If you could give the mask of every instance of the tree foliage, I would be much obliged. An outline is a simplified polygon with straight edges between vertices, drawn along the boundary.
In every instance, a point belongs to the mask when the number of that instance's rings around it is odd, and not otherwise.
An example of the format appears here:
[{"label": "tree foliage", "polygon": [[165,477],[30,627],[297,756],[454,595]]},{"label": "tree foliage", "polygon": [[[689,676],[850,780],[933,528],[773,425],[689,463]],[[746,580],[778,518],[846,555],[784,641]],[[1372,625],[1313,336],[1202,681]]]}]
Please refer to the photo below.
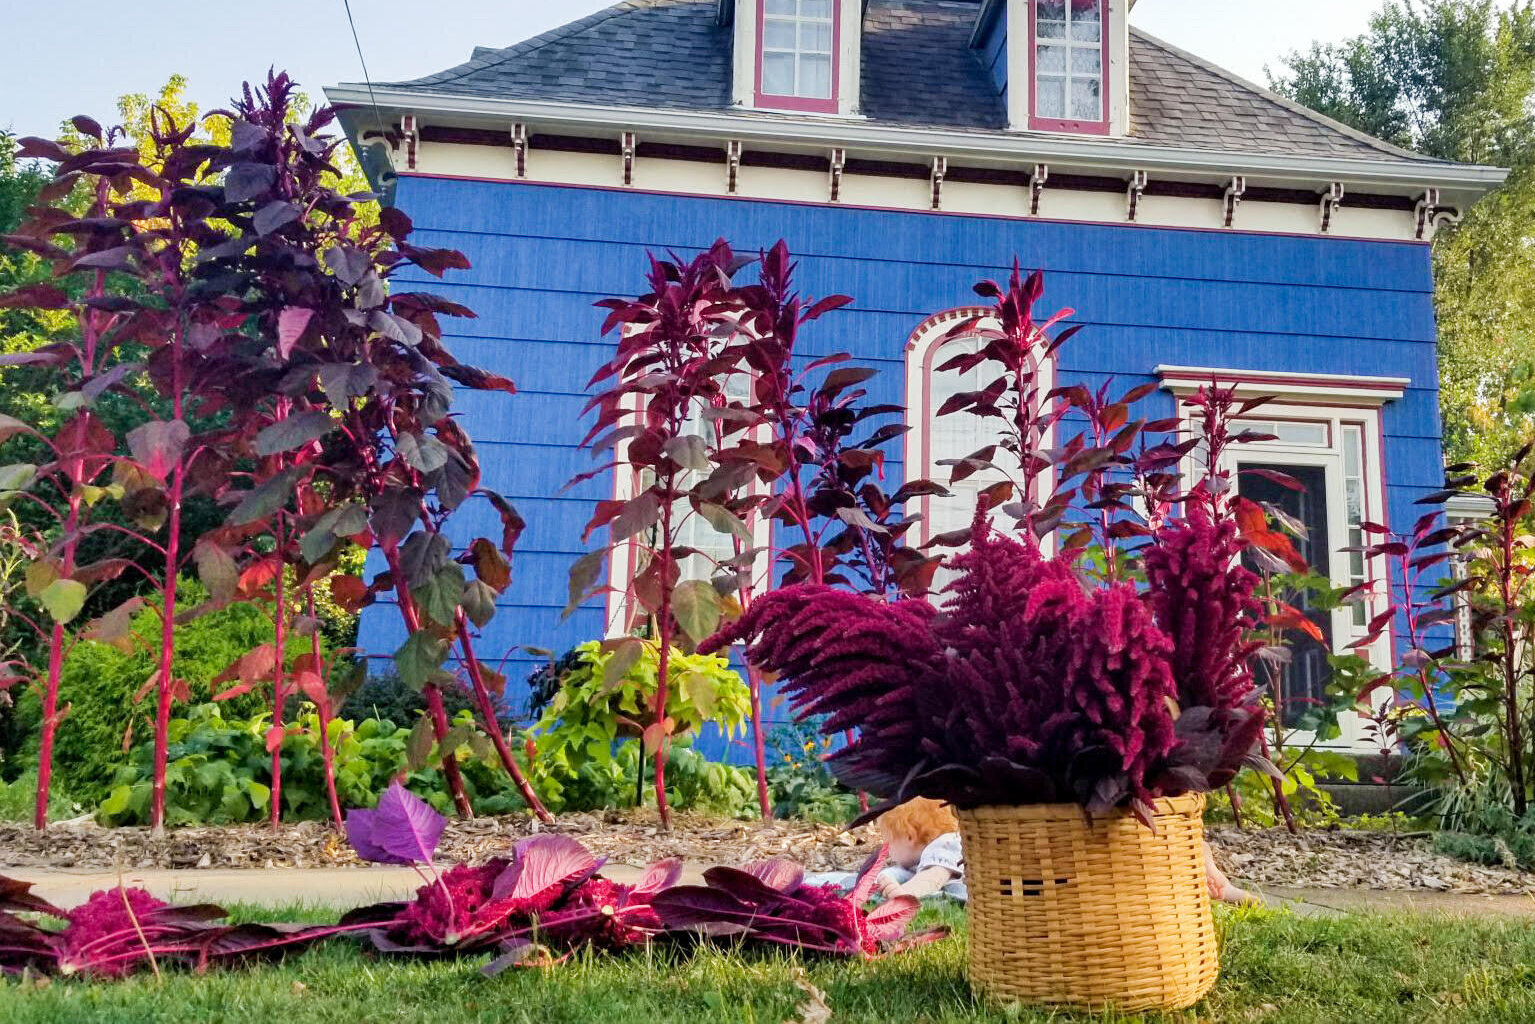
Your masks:
[{"label": "tree foliage", "polygon": [[1457,229],[1440,232],[1434,250],[1445,441],[1452,460],[1503,461],[1535,423],[1535,269],[1528,257],[1535,233],[1535,6],[1528,0],[1505,4],[1485,0],[1389,0],[1373,18],[1368,31],[1355,38],[1287,56],[1282,73],[1269,72],[1273,88],[1305,105],[1384,140],[1441,159],[1510,167],[1508,184],[1469,211]]}]

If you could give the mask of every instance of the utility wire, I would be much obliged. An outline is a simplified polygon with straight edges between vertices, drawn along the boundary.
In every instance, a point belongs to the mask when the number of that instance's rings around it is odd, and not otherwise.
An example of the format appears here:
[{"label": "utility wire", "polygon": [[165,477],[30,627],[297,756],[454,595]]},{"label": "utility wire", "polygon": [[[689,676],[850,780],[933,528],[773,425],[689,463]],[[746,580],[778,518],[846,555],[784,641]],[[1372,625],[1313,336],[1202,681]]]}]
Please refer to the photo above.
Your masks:
[{"label": "utility wire", "polygon": [[342,0],[353,38],[355,47],[362,69],[372,105],[377,119],[380,134],[387,138],[387,133],[380,108],[377,102],[363,50],[350,6],[349,0]]}]

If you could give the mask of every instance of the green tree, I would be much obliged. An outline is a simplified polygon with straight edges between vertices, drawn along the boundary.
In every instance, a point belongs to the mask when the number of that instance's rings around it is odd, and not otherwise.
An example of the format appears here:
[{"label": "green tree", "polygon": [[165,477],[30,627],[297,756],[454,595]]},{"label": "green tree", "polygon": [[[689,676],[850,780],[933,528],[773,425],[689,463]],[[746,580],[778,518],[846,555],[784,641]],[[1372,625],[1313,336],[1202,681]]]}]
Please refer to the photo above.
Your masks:
[{"label": "green tree", "polygon": [[1535,236],[1535,2],[1498,3],[1493,0],[1391,0],[1380,9],[1364,34],[1334,45],[1314,44],[1309,51],[1288,55],[1282,74],[1269,73],[1272,88],[1313,109],[1390,142],[1441,159],[1510,167],[1507,184],[1467,213],[1460,226],[1440,232],[1434,247],[1441,383],[1446,452],[1450,459],[1497,463],[1535,430],[1535,267],[1530,258]]}]

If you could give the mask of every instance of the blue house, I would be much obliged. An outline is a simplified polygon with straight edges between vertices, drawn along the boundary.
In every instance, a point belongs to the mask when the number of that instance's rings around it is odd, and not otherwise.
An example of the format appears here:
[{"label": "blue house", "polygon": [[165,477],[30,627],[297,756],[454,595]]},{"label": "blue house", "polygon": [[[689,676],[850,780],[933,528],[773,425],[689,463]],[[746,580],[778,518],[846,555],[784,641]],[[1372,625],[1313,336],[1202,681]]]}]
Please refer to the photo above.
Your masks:
[{"label": "blue house", "polygon": [[[975,304],[972,284],[1020,263],[1046,272],[1046,306],[1074,308],[1085,327],[1052,368],[1059,383],[1159,383],[1145,414],[1172,417],[1178,397],[1214,377],[1273,399],[1258,425],[1277,439],[1240,450],[1240,464],[1282,467],[1308,484],[1304,496],[1272,495],[1311,526],[1307,557],[1340,585],[1382,580],[1387,569],[1345,552],[1367,520],[1412,521],[1414,500],[1442,483],[1430,239],[1502,179],[1503,171],[1425,159],[1331,121],[1135,29],[1131,0],[631,0],[510,48],[477,47],[464,64],[412,82],[337,85],[328,91],[368,169],[429,243],[464,250],[474,267],[439,287],[480,315],[452,326],[455,353],[517,381],[518,397],[462,395],[459,406],[479,447],[488,485],[510,496],[528,520],[512,586],[481,647],[517,681],[539,662],[524,646],[561,649],[625,628],[623,600],[594,601],[563,621],[567,575],[593,504],[630,486],[612,476],[560,491],[592,462],[578,447],[586,380],[611,354],[594,301],[641,290],[646,251],[696,251],[720,237],[749,252],[784,238],[801,261],[799,285],[812,295],[849,294],[856,302],[817,324],[807,342],[814,352],[846,350],[878,370],[873,399],[905,404],[911,431],[896,475],[948,479],[937,461],[979,448],[977,430],[932,414],[961,382],[933,373],[933,343]],[[966,518],[978,478],[922,509],[933,533]],[[1370,603],[1324,617],[1329,643],[1340,648],[1365,631]],[[403,641],[395,615],[366,617],[362,642],[387,652]],[[1326,671],[1316,650],[1297,664],[1292,685],[1304,693]],[[1362,721],[1345,723],[1344,744],[1367,745]],[[621,587],[633,562],[619,551],[609,577]],[[695,544],[729,544],[703,526]],[[1389,637],[1370,656],[1390,662]]]}]

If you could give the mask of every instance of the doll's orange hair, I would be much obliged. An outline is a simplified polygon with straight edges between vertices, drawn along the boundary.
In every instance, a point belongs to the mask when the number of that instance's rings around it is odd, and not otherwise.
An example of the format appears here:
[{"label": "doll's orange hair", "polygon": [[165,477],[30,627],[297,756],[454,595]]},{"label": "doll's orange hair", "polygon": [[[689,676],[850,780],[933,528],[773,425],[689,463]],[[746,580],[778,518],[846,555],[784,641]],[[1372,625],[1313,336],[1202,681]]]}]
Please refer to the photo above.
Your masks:
[{"label": "doll's orange hair", "polygon": [[918,797],[896,807],[880,816],[877,821],[879,827],[886,840],[897,839],[907,839],[919,845],[925,846],[944,834],[958,831],[957,819],[947,804],[928,798]]}]

